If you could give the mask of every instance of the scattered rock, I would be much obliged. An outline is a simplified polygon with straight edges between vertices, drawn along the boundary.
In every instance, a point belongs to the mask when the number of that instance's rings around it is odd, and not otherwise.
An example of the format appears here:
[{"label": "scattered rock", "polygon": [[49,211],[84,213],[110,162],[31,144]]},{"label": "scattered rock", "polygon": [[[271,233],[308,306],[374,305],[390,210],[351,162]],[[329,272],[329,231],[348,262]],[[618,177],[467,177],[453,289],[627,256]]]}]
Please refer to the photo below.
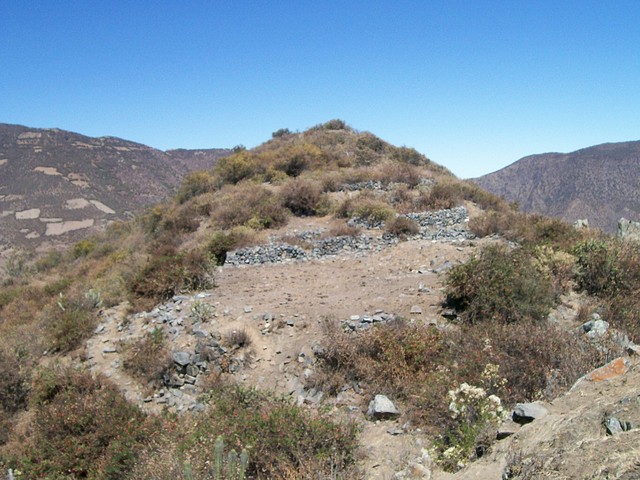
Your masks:
[{"label": "scattered rock", "polygon": [[410,310],[410,314],[423,314],[422,309],[421,307],[417,305],[413,305]]}]

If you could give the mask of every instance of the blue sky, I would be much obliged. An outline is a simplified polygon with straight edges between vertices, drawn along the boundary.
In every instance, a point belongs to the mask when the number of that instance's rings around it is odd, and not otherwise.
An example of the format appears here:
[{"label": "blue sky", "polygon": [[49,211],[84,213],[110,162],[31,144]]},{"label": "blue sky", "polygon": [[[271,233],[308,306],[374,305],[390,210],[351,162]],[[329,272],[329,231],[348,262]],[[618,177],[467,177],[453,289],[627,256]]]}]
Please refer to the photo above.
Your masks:
[{"label": "blue sky", "polygon": [[600,143],[640,139],[640,1],[485,1],[481,0],[403,1],[304,1],[188,1],[0,0],[0,122],[67,129],[92,136],[113,135],[161,148],[252,147],[268,139],[280,127],[298,131],[337,117],[359,130],[367,130],[392,143],[414,147],[463,178],[496,171],[525,155],[550,151],[570,151]]}]

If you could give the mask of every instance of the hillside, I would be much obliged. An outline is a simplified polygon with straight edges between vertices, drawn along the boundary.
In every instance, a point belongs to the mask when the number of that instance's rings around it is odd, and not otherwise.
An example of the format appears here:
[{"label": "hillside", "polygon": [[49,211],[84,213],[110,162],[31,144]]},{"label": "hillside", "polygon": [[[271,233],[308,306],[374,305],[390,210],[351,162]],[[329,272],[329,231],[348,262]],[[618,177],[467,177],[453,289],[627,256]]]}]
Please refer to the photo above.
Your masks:
[{"label": "hillside", "polygon": [[472,180],[483,188],[512,202],[517,202],[523,211],[539,213],[563,219],[569,223],[580,219],[588,219],[591,227],[600,228],[611,233],[615,232],[618,220],[622,217],[635,221],[640,220],[640,200],[637,195],[640,190],[640,141],[603,144],[568,153],[550,153],[527,156],[498,171]]},{"label": "hillside", "polygon": [[[481,478],[494,479],[573,478],[633,478],[638,412],[635,388],[638,328],[639,249],[589,230],[577,230],[557,220],[520,213],[470,182],[462,181],[415,150],[391,145],[368,132],[359,132],[337,119],[298,133],[278,130],[269,141],[252,150],[238,149],[209,170],[189,175],[174,196],[131,221],[111,224],[104,232],[7,272],[0,289],[0,469],[15,469],[23,478],[288,479],[412,479]],[[541,400],[548,416],[524,425],[508,421],[517,403]],[[620,356],[606,374],[589,372]],[[578,433],[590,450],[580,458],[576,441]],[[577,379],[591,375],[570,392]],[[579,463],[578,475],[566,476]],[[565,451],[573,463],[563,465]],[[603,422],[616,431],[607,435]]]},{"label": "hillside", "polygon": [[58,129],[35,129],[16,125],[0,124],[0,251],[11,246],[31,249],[71,243],[103,229],[109,222],[131,218],[144,207],[157,203],[172,194],[188,172],[212,167],[217,159],[230,152],[223,149],[201,150],[175,150],[163,152],[147,146],[113,137],[93,138]]}]

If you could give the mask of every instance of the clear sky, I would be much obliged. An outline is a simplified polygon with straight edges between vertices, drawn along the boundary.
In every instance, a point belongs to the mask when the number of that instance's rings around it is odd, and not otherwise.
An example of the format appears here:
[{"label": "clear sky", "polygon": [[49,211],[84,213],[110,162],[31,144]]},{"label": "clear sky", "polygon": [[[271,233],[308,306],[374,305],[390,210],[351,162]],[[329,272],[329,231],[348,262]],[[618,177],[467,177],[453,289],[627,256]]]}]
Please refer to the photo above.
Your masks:
[{"label": "clear sky", "polygon": [[92,136],[113,135],[162,149],[254,146],[268,139],[279,127],[300,130],[339,117],[358,130],[368,130],[393,144],[413,147],[465,178],[495,171],[526,155],[551,151],[570,151],[600,143],[640,139],[640,1],[542,0],[519,1],[449,0],[434,1],[234,0],[190,1],[0,0],[0,122],[47,128],[56,127]]}]

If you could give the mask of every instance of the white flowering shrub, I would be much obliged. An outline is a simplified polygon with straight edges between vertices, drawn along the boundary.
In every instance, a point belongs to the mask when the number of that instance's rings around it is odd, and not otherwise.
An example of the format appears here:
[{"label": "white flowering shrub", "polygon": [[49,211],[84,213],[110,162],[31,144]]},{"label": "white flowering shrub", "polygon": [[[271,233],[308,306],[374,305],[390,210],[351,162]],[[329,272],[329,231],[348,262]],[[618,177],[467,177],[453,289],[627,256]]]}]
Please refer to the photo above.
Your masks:
[{"label": "white flowering shrub", "polygon": [[479,455],[479,450],[483,450],[495,429],[505,417],[505,411],[499,398],[490,392],[499,386],[504,384],[504,379],[500,379],[497,365],[489,364],[485,367],[482,378],[484,388],[462,383],[457,389],[448,391],[449,401],[449,412],[452,423],[448,430],[436,439],[433,450],[435,461],[446,471],[455,471],[465,466],[468,461]]}]

